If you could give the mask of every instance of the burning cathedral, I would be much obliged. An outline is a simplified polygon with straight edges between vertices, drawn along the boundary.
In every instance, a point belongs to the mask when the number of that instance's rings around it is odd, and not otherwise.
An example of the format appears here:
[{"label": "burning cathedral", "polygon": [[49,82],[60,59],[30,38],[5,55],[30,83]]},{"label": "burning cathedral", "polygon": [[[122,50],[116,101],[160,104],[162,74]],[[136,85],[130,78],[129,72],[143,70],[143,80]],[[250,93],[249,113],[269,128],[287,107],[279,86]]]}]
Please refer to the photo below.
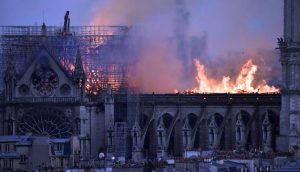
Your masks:
[{"label": "burning cathedral", "polygon": [[[298,28],[300,24],[300,2],[296,0],[285,0],[284,13],[284,38],[278,39],[282,69],[283,86],[280,92],[267,93],[235,93],[149,94],[138,93],[127,84],[127,64],[116,58],[126,54],[126,37],[131,28],[124,26],[70,26],[69,11],[65,15],[63,27],[46,26],[45,22],[42,26],[2,26],[0,34],[1,55],[0,84],[1,91],[0,110],[0,152],[10,153],[5,157],[0,156],[0,162],[10,167],[16,161],[22,161],[19,168],[31,168],[28,162],[32,161],[48,165],[62,167],[76,165],[88,159],[96,159],[102,152],[108,160],[112,157],[124,157],[128,159],[139,160],[147,158],[155,158],[182,157],[185,151],[196,150],[249,150],[255,148],[266,152],[273,151],[288,151],[300,145],[299,134],[300,127],[299,108],[299,52],[300,32]],[[44,146],[47,157],[43,159],[30,153],[30,149],[40,148]]]}]

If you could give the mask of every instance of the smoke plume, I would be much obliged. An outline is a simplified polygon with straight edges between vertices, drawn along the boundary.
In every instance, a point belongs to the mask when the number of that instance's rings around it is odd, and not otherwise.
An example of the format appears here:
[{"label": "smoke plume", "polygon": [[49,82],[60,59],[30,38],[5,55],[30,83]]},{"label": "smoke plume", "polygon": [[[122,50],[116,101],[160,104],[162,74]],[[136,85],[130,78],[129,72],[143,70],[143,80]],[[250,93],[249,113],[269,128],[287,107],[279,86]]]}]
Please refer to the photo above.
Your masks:
[{"label": "smoke plume", "polygon": [[207,75],[216,79],[220,79],[224,76],[236,77],[241,67],[250,57],[254,64],[258,65],[257,77],[254,79],[257,83],[264,79],[269,83],[274,84],[278,84],[278,78],[280,75],[280,65],[278,61],[278,55],[275,50],[276,46],[276,38],[282,36],[282,2],[278,0],[268,0],[264,1],[258,0],[228,0],[224,1],[212,0],[153,0],[149,1],[131,0],[107,0],[98,7],[94,7],[94,19],[90,22],[94,25],[128,25],[132,27],[127,43],[128,44],[126,57],[130,65],[128,79],[130,84],[139,88],[144,92],[172,92],[176,89],[189,89],[195,87],[195,80],[196,72],[193,59],[198,58],[204,64],[207,71]]}]

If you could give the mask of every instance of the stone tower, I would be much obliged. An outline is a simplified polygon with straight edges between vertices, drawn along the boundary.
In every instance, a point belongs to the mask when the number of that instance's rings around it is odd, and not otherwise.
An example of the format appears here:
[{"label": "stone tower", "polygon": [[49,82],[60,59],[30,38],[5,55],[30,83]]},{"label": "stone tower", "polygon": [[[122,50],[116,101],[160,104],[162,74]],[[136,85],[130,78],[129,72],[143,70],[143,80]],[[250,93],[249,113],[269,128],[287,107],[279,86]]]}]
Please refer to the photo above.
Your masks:
[{"label": "stone tower", "polygon": [[[278,41],[280,52],[281,52],[280,59],[282,66],[282,98],[281,102],[280,123],[280,136],[277,141],[277,150],[288,150],[294,149],[300,146],[300,80],[300,0],[284,0],[284,38],[279,38]],[[289,144],[287,144],[287,139],[288,141]]]}]

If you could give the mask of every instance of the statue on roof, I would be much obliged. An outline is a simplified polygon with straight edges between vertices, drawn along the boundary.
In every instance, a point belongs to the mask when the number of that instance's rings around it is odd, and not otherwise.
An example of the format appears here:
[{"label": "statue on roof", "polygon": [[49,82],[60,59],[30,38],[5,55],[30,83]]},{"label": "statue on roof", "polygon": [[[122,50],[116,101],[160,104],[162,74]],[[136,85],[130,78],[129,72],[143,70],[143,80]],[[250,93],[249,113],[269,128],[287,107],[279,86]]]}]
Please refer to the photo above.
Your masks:
[{"label": "statue on roof", "polygon": [[70,20],[69,15],[69,11],[67,11],[64,17],[64,24],[63,31],[64,33],[69,32]]}]

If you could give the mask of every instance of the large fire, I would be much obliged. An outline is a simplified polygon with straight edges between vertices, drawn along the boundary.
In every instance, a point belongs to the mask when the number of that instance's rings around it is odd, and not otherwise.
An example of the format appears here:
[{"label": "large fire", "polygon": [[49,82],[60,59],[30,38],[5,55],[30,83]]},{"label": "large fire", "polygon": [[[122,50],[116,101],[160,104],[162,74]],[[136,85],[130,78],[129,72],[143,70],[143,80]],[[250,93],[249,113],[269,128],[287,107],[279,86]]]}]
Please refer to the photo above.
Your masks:
[{"label": "large fire", "polygon": [[[279,89],[273,86],[269,86],[264,79],[258,84],[254,84],[255,75],[258,68],[257,65],[253,64],[253,63],[252,59],[249,59],[242,67],[235,81],[232,81],[230,77],[228,76],[223,76],[222,80],[220,80],[220,81],[209,78],[208,77],[205,70],[205,65],[201,64],[199,60],[195,59],[194,62],[195,62],[195,66],[197,70],[197,75],[195,78],[198,86],[195,89],[183,91],[183,93],[279,93]],[[174,91],[177,92],[179,91]]]},{"label": "large fire", "polygon": [[[279,93],[279,89],[273,86],[268,85],[266,81],[262,80],[256,85],[254,81],[258,66],[253,63],[252,59],[250,59],[242,66],[240,71],[235,80],[235,81],[228,76],[223,76],[221,80],[212,79],[208,77],[206,73],[205,66],[197,59],[195,59],[194,62],[196,68],[197,74],[195,78],[197,85],[194,89],[182,91],[175,90],[176,93],[180,92],[185,94],[204,93],[269,93]],[[92,67],[85,65],[84,67],[87,77],[86,89],[86,93],[92,95],[97,95],[106,88],[107,84],[111,84],[114,90],[118,90],[124,80],[124,74],[120,74],[123,72],[121,65],[115,64],[103,64],[101,65],[96,65]],[[68,71],[72,73],[74,71],[74,67],[73,63],[69,61],[64,58],[59,62],[68,69]]]}]

